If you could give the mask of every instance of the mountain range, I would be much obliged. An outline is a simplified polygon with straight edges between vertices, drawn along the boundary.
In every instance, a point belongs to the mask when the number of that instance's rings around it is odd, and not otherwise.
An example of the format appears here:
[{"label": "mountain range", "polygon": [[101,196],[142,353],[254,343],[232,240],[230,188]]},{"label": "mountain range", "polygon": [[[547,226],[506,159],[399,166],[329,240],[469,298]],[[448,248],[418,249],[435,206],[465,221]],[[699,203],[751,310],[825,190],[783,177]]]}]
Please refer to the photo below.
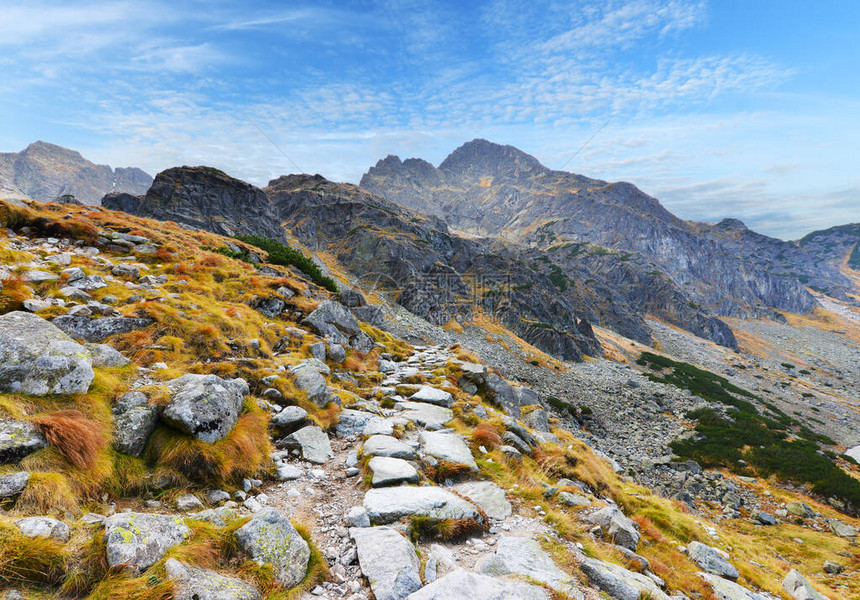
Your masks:
[{"label": "mountain range", "polygon": [[98,204],[104,195],[112,192],[145,193],[152,183],[152,176],[135,167],[113,169],[106,165],[97,165],[84,158],[76,151],[41,141],[36,141],[20,152],[0,153],[0,198],[16,199],[27,198],[43,201],[52,201],[65,196],[65,201],[70,201],[69,195],[83,204]]}]

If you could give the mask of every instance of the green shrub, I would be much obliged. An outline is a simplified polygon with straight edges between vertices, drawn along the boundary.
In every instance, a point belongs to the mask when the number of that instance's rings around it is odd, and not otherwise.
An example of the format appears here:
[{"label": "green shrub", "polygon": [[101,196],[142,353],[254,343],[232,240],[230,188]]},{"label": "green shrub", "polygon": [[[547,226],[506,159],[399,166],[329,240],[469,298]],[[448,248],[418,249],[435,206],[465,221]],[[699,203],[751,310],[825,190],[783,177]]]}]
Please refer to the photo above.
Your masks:
[{"label": "green shrub", "polygon": [[311,279],[316,284],[334,293],[338,291],[337,285],[333,279],[324,275],[312,259],[298,251],[280,242],[259,236],[253,235],[238,235],[237,239],[260,248],[268,253],[268,263],[286,266],[294,266]]}]

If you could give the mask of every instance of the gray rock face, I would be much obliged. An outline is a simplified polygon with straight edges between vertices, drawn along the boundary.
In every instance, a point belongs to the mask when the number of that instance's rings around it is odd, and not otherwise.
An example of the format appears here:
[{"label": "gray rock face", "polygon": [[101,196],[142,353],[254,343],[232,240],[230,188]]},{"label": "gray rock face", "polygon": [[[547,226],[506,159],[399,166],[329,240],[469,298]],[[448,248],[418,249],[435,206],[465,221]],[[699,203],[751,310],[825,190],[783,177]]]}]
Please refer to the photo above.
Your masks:
[{"label": "gray rock face", "polygon": [[412,515],[424,516],[436,519],[473,519],[479,522],[483,521],[480,514],[473,504],[441,488],[431,487],[400,486],[402,487],[371,489],[365,495],[363,504],[372,523],[377,524],[387,524]]},{"label": "gray rock face", "polygon": [[[545,409],[539,407],[533,410],[525,411],[522,417],[522,421],[526,426],[541,432],[549,432],[549,424],[548,415]],[[534,406],[532,405],[522,405],[525,406]]]},{"label": "gray rock face", "polygon": [[0,391],[36,395],[85,393],[95,376],[89,351],[46,320],[29,313],[17,311],[0,316]]},{"label": "gray rock face", "polygon": [[711,574],[701,573],[697,574],[710,584],[718,600],[769,600],[764,596],[753,592],[732,581]]},{"label": "gray rock face", "polygon": [[268,200],[262,190],[210,167],[175,167],[159,173],[143,197],[136,201],[108,196],[103,199],[103,206],[115,210],[121,210],[142,216],[163,220],[172,220],[195,229],[205,230],[230,237],[240,234],[254,234],[281,241],[284,237],[279,225],[280,219],[273,213]]},{"label": "gray rock face", "polygon": [[286,406],[278,413],[273,416],[270,422],[270,426],[275,429],[284,432],[291,432],[295,430],[305,423],[308,416],[307,411],[300,407],[296,406]]},{"label": "gray rock face", "polygon": [[475,482],[465,482],[454,485],[452,489],[475,504],[484,511],[488,518],[496,520],[503,520],[512,514],[512,505],[507,499],[505,491],[495,483],[488,481],[477,481]]},{"label": "gray rock face", "polygon": [[82,316],[61,315],[53,319],[52,323],[73,338],[90,342],[100,342],[113,335],[142,329],[155,322],[150,318],[124,317],[109,317],[93,318]]},{"label": "gray rock face", "polygon": [[796,600],[829,600],[826,596],[817,591],[797,570],[791,569],[783,581],[782,584],[783,589]]},{"label": "gray rock face", "polygon": [[530,538],[504,535],[499,538],[494,555],[479,559],[475,566],[475,571],[495,576],[510,575],[519,575],[544,584],[555,591],[580,600],[584,597],[574,579],[559,568],[537,542]]},{"label": "gray rock face", "polygon": [[362,331],[358,322],[350,311],[340,303],[333,301],[323,301],[303,322],[309,325],[321,336],[330,339],[333,343],[347,346],[362,352],[369,352],[373,347],[373,340]]},{"label": "gray rock face", "polygon": [[590,506],[591,502],[588,498],[582,495],[564,491],[558,493],[558,500],[562,505],[571,507],[582,506]]},{"label": "gray rock face", "polygon": [[369,527],[367,528],[350,528],[349,534],[356,544],[359,563],[363,574],[368,580],[376,600],[402,600],[421,587],[420,563],[413,546],[405,537],[395,530],[387,527]]},{"label": "gray rock face", "polygon": [[618,565],[585,557],[580,563],[580,568],[587,577],[591,585],[606,593],[611,597],[617,600],[639,600],[644,597],[648,597],[654,600],[669,600],[668,596],[649,578],[641,574],[630,571]]},{"label": "gray rock face", "polygon": [[42,433],[32,423],[16,421],[11,420],[0,420],[0,464],[7,464],[17,462],[26,456],[48,446],[47,441]]},{"label": "gray rock face", "polygon": [[158,407],[150,406],[146,396],[140,392],[129,392],[118,399],[112,410],[114,417],[114,445],[118,451],[134,456],[140,456],[144,449],[149,437],[156,427],[158,418]]},{"label": "gray rock face", "polygon": [[473,573],[458,569],[420,589],[407,597],[407,600],[452,600],[457,599],[480,600],[550,600],[550,595],[548,591],[542,588],[519,581],[505,578],[499,578]]},{"label": "gray rock face", "polygon": [[477,465],[472,455],[470,448],[462,436],[453,432],[439,431],[437,432],[421,432],[419,438],[423,452],[440,460],[466,466],[477,471]]},{"label": "gray rock face", "polygon": [[301,453],[303,459],[316,464],[323,464],[329,460],[334,456],[329,439],[325,432],[319,427],[315,425],[308,425],[289,435],[281,441],[287,449],[298,449]]},{"label": "gray rock face", "polygon": [[831,531],[838,536],[843,538],[854,539],[857,535],[857,531],[850,525],[832,518],[829,523]]},{"label": "gray rock face", "polygon": [[171,396],[161,415],[163,421],[175,428],[202,441],[212,442],[222,439],[231,431],[241,412],[245,397],[249,392],[248,384],[241,379],[226,380],[214,375],[187,374],[165,383],[170,390]]},{"label": "gray rock face", "polygon": [[263,597],[255,587],[239,579],[223,576],[213,571],[192,566],[181,562],[175,559],[168,559],[165,564],[165,570],[174,587],[174,600],[259,600]]},{"label": "gray rock face", "polygon": [[104,344],[88,344],[87,346],[92,356],[92,365],[95,367],[106,367],[110,368],[126,366],[130,361],[118,351],[111,346]]},{"label": "gray rock face", "polygon": [[30,477],[29,473],[25,471],[15,473],[0,475],[0,498],[7,498],[16,496],[22,492],[26,487]]},{"label": "gray rock face", "polygon": [[423,385],[417,392],[410,396],[409,400],[413,402],[421,402],[449,408],[453,405],[453,396],[449,393],[430,386]]},{"label": "gray rock face", "polygon": [[368,424],[382,421],[383,419],[376,415],[363,411],[349,409],[345,409],[341,411],[336,429],[337,434],[341,437],[351,435],[363,434]]},{"label": "gray rock face", "polygon": [[190,534],[190,530],[179,517],[168,515],[133,513],[120,513],[104,519],[107,563],[111,567],[123,565],[132,570],[141,571],[145,570],[161,559],[169,549],[179,544]]},{"label": "gray rock face", "polygon": [[407,483],[418,483],[420,478],[416,469],[406,461],[401,459],[379,456],[375,456],[368,462],[368,467],[372,473],[372,487],[382,487]]},{"label": "gray rock face", "polygon": [[271,564],[277,581],[287,588],[293,587],[304,579],[310,556],[310,550],[307,543],[284,515],[273,508],[266,508],[255,514],[250,521],[236,531],[236,538],[241,548],[260,565]]},{"label": "gray rock face", "polygon": [[408,444],[391,436],[379,435],[373,435],[366,440],[363,446],[363,454],[370,456],[380,456],[410,460],[417,458],[416,450]]},{"label": "gray rock face", "polygon": [[720,550],[693,540],[688,544],[687,549],[690,559],[702,569],[706,572],[722,577],[733,580],[737,580],[739,574],[736,568],[732,564],[728,562],[729,557],[728,554]]},{"label": "gray rock face", "polygon": [[640,538],[641,537],[634,522],[627,517],[617,508],[612,506],[608,506],[588,515],[585,520],[601,527],[605,535],[616,544],[635,552]]},{"label": "gray rock face", "polygon": [[56,519],[47,517],[28,517],[22,519],[16,520],[15,524],[24,536],[31,537],[41,537],[55,539],[64,543],[69,541],[70,537],[70,527],[65,523]]}]

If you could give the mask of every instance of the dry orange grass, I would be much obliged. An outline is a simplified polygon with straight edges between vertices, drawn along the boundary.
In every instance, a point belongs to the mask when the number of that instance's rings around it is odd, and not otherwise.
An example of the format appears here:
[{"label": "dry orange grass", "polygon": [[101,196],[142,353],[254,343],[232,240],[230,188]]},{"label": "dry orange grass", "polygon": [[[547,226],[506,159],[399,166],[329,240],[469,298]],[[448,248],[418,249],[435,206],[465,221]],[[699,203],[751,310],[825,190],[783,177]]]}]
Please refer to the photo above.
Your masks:
[{"label": "dry orange grass", "polygon": [[90,469],[94,467],[99,456],[106,448],[109,442],[105,426],[101,423],[86,418],[79,410],[65,410],[34,418],[32,421],[45,436],[49,443],[54,447],[72,464],[80,469]]},{"label": "dry orange grass", "polygon": [[489,450],[496,448],[502,445],[502,439],[498,430],[492,425],[488,423],[482,423],[476,427],[471,436],[471,441],[477,446],[483,446]]}]

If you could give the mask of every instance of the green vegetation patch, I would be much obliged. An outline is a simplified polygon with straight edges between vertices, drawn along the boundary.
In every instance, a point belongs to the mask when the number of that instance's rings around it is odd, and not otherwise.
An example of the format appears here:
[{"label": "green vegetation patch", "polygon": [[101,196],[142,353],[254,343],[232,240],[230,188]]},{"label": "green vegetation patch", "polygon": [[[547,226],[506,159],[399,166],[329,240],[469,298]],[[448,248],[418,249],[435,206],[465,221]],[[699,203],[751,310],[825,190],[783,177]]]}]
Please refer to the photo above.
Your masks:
[{"label": "green vegetation patch", "polygon": [[337,285],[333,279],[324,275],[319,268],[311,259],[300,252],[280,242],[259,236],[253,235],[239,235],[236,239],[255,246],[267,252],[268,256],[267,262],[283,266],[294,266],[311,279],[316,284],[334,293],[338,291]]},{"label": "green vegetation patch", "polygon": [[706,467],[724,467],[739,473],[746,472],[745,462],[761,477],[777,476],[782,479],[810,485],[813,492],[828,497],[836,497],[860,507],[860,482],[847,474],[832,460],[820,451],[819,444],[834,444],[833,440],[802,425],[772,404],[764,403],[767,415],[762,415],[748,399],[762,400],[753,394],[732,384],[722,377],[701,368],[644,351],[636,363],[658,372],[647,375],[654,381],[670,384],[682,389],[686,389],[707,400],[729,406],[726,417],[709,408],[698,409],[687,414],[688,418],[697,420],[696,430],[700,435],[693,439],[675,441],[671,445],[672,450],[681,457],[695,460]]}]

